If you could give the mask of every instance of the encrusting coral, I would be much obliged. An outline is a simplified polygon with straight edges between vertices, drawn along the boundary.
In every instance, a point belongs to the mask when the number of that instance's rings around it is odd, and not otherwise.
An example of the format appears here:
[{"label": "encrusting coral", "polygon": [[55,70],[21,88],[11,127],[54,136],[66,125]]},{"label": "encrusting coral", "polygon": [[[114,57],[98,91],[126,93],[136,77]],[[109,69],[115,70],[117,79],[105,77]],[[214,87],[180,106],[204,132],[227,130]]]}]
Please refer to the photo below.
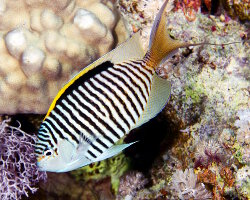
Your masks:
[{"label": "encrusting coral", "polygon": [[42,180],[45,181],[47,176],[45,172],[38,171],[36,164],[36,156],[34,150],[34,146],[36,138],[35,136],[28,135],[28,134],[20,130],[20,127],[16,128],[8,125],[6,120],[0,123],[0,199],[3,200],[16,199],[20,199],[24,195],[28,196],[28,192],[34,193],[38,189],[35,187],[38,182]]},{"label": "encrusting coral", "polygon": [[[95,0],[91,1],[61,0],[52,1],[46,0],[35,1],[29,0],[7,1],[0,1],[0,108],[0,113],[12,114],[19,113],[45,113],[58,91],[70,78],[73,75],[90,63],[109,51],[115,43],[115,37],[117,37],[117,41],[124,40],[127,35],[125,30],[119,17],[112,2]],[[119,34],[115,36],[113,34],[118,26],[119,28]]]}]

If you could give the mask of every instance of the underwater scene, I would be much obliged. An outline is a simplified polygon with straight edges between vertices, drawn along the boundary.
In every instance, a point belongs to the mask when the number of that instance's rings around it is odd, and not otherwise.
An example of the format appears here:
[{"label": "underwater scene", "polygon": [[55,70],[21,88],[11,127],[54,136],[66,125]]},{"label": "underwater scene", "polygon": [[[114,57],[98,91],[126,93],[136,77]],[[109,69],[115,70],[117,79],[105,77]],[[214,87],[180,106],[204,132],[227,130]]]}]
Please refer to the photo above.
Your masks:
[{"label": "underwater scene", "polygon": [[169,200],[250,200],[250,6],[250,0],[43,0],[0,0],[0,200]]}]

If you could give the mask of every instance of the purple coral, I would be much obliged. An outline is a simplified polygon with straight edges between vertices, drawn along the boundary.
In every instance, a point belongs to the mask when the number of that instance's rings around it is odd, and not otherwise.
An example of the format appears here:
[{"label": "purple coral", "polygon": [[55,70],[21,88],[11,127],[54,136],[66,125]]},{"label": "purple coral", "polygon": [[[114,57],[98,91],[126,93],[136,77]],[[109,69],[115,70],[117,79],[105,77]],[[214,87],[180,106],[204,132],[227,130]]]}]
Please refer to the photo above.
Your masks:
[{"label": "purple coral", "polygon": [[36,158],[34,150],[35,136],[31,136],[24,132],[20,130],[20,127],[16,128],[8,125],[6,120],[1,122],[0,123],[0,180],[0,200],[15,199],[21,199],[21,196],[24,195],[28,196],[28,192],[30,191],[33,193],[37,190],[34,185],[40,180],[45,180],[47,177],[45,172],[39,172],[36,165]]},{"label": "purple coral", "polygon": [[212,199],[212,194],[208,191],[206,189],[203,183],[198,183],[197,178],[197,176],[192,168],[188,169],[187,169],[183,172],[182,170],[178,170],[173,174],[170,188],[172,193],[172,197],[175,199],[185,200],[188,199],[201,200],[201,199],[205,200]]},{"label": "purple coral", "polygon": [[138,190],[143,189],[148,182],[148,181],[145,177],[141,172],[133,171],[121,177],[120,184],[118,192],[118,196],[121,198],[127,197],[125,198],[127,199],[132,199],[136,194]]}]

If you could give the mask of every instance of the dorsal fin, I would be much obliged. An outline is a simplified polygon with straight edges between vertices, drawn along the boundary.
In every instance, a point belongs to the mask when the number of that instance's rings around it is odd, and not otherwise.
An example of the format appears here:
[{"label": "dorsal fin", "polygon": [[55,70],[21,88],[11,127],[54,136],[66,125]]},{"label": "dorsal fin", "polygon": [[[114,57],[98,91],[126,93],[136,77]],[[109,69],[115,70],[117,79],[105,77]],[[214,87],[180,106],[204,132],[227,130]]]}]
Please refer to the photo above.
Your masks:
[{"label": "dorsal fin", "polygon": [[133,35],[133,36],[113,50],[103,56],[91,64],[86,67],[77,74],[67,83],[64,86],[58,93],[51,104],[46,116],[45,116],[44,120],[48,117],[50,113],[54,108],[56,104],[57,101],[69,86],[71,86],[74,82],[85,74],[89,71],[99,66],[103,63],[107,61],[109,61],[112,63],[116,63],[121,62],[132,59],[142,59],[144,55],[140,42],[140,33],[138,30],[138,32]]},{"label": "dorsal fin", "polygon": [[168,100],[169,100],[171,88],[171,83],[165,79],[159,77],[155,74],[153,77],[153,81],[151,91],[150,93],[148,102],[141,117],[139,119],[134,128],[136,128],[147,122],[151,119],[155,117],[157,114],[161,112],[161,111],[165,106]]}]

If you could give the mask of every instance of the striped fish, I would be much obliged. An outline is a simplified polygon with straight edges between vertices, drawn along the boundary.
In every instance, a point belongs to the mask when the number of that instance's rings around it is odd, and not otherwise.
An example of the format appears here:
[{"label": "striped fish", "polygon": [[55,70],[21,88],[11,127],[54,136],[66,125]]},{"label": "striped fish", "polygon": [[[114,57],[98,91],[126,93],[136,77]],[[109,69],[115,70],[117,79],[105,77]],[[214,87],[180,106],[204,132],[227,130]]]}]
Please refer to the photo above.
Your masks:
[{"label": "striped fish", "polygon": [[76,169],[95,162],[114,156],[132,144],[121,144],[117,145],[121,139],[133,129],[148,121],[154,117],[164,108],[170,95],[170,83],[156,75],[155,70],[159,63],[167,56],[175,52],[178,48],[190,46],[191,44],[181,42],[171,39],[167,31],[165,23],[166,17],[163,13],[168,1],[166,1],[157,15],[151,31],[149,49],[145,55],[139,42],[139,33],[134,34],[131,38],[121,45],[85,68],[80,72],[61,89],[53,101],[43,122],[38,132],[38,140],[36,144],[37,163],[40,170],[56,172],[64,172]]}]

